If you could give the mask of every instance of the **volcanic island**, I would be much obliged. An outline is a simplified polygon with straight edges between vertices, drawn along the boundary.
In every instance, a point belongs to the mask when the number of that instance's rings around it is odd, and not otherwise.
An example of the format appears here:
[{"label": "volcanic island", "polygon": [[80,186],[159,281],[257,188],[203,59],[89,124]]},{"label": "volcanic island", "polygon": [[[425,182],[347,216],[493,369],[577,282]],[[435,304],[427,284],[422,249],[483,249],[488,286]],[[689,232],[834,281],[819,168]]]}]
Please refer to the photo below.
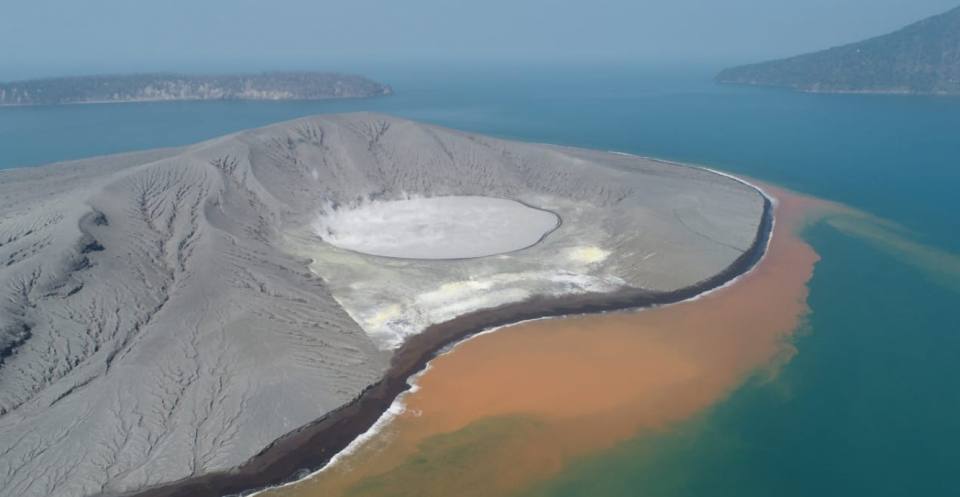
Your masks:
[{"label": "volcanic island", "polygon": [[246,131],[185,147],[138,152],[0,172],[0,496],[226,495],[282,483],[321,466],[374,424],[428,361],[453,343],[491,328],[537,318],[640,308],[682,301],[724,285],[750,269],[763,255],[773,222],[771,201],[754,185],[712,170],[623,154],[496,139],[377,114],[359,113],[311,117]]}]

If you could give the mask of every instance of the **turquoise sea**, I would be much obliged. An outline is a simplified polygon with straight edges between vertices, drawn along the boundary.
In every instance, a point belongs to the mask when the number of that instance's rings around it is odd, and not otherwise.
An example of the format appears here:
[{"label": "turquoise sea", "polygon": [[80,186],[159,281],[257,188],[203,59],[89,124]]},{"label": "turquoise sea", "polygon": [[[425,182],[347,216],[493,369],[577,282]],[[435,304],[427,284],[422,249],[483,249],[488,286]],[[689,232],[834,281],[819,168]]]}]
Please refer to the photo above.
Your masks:
[{"label": "turquoise sea", "polygon": [[389,113],[457,128],[511,138],[616,150],[708,165],[856,207],[901,226],[908,239],[942,255],[918,266],[915,251],[880,250],[876,244],[819,224],[804,234],[822,258],[811,283],[807,329],[796,338],[798,353],[775,380],[748,383],[710,411],[665,435],[628,442],[611,452],[583,460],[537,491],[544,495],[569,496],[958,496],[960,429],[960,320],[955,308],[960,301],[960,275],[952,262],[960,250],[960,98],[850,95],[810,95],[777,90],[721,87],[709,81],[715,68],[636,68],[623,65],[373,68],[365,73],[395,86],[395,97],[348,101],[259,103],[243,102],[152,103],[19,108],[0,108],[0,168],[26,166],[128,150],[187,144],[237,130],[311,114],[365,110]]}]

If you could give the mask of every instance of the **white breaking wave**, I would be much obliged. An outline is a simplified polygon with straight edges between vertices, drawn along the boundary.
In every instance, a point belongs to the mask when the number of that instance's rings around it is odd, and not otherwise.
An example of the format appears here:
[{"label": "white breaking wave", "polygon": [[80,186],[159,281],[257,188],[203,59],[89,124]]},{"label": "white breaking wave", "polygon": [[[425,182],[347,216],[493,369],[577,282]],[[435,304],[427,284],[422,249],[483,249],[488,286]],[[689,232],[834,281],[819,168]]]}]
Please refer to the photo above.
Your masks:
[{"label": "white breaking wave", "polygon": [[354,439],[342,450],[336,454],[322,467],[296,480],[279,485],[265,488],[252,493],[247,497],[253,497],[272,490],[293,486],[316,476],[322,473],[356,452],[365,444],[383,431],[393,419],[406,412],[405,397],[416,392],[421,388],[415,381],[431,369],[431,363],[427,363],[424,369],[409,378],[407,382],[410,388],[397,396],[390,406],[375,422],[369,429]]}]

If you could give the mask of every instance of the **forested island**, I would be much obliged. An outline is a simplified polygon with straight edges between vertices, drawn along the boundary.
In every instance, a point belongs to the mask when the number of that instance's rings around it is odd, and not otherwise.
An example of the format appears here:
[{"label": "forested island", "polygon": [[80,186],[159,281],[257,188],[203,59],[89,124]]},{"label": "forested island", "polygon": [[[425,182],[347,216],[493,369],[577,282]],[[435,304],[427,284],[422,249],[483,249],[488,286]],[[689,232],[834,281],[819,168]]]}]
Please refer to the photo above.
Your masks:
[{"label": "forested island", "polygon": [[721,83],[790,88],[806,92],[843,93],[939,94],[954,95],[960,94],[960,7],[948,12],[925,19],[893,33],[860,42],[785,59],[737,67],[725,70],[716,77]]},{"label": "forested island", "polygon": [[258,74],[196,75],[157,73],[47,78],[4,83],[0,83],[0,105],[44,105],[123,102],[221,100],[309,100],[368,97],[392,94],[391,87],[361,76],[319,72],[270,72]]}]

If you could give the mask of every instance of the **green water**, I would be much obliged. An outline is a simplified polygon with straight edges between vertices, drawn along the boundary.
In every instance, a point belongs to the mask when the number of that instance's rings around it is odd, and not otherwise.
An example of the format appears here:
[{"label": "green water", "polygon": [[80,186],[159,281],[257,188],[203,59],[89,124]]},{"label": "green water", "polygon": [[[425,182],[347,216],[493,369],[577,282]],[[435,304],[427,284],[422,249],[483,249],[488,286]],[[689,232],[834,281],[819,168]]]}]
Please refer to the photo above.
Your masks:
[{"label": "green water", "polygon": [[314,113],[372,110],[505,137],[617,150],[705,164],[771,181],[805,193],[845,203],[901,225],[910,242],[890,244],[872,238],[870,230],[839,230],[822,223],[805,234],[822,258],[811,283],[809,328],[796,339],[798,354],[774,381],[749,383],[708,412],[666,434],[640,437],[604,454],[581,460],[561,476],[527,492],[538,496],[687,496],[958,495],[955,480],[960,473],[960,328],[955,307],[960,300],[960,281],[954,256],[960,252],[960,98],[807,95],[780,91],[718,87],[709,82],[710,68],[641,69],[621,66],[524,67],[376,68],[366,73],[395,85],[396,97],[342,102],[241,103],[237,102],[138,104],[0,109],[0,169],[135,149],[186,144],[236,130]]}]

